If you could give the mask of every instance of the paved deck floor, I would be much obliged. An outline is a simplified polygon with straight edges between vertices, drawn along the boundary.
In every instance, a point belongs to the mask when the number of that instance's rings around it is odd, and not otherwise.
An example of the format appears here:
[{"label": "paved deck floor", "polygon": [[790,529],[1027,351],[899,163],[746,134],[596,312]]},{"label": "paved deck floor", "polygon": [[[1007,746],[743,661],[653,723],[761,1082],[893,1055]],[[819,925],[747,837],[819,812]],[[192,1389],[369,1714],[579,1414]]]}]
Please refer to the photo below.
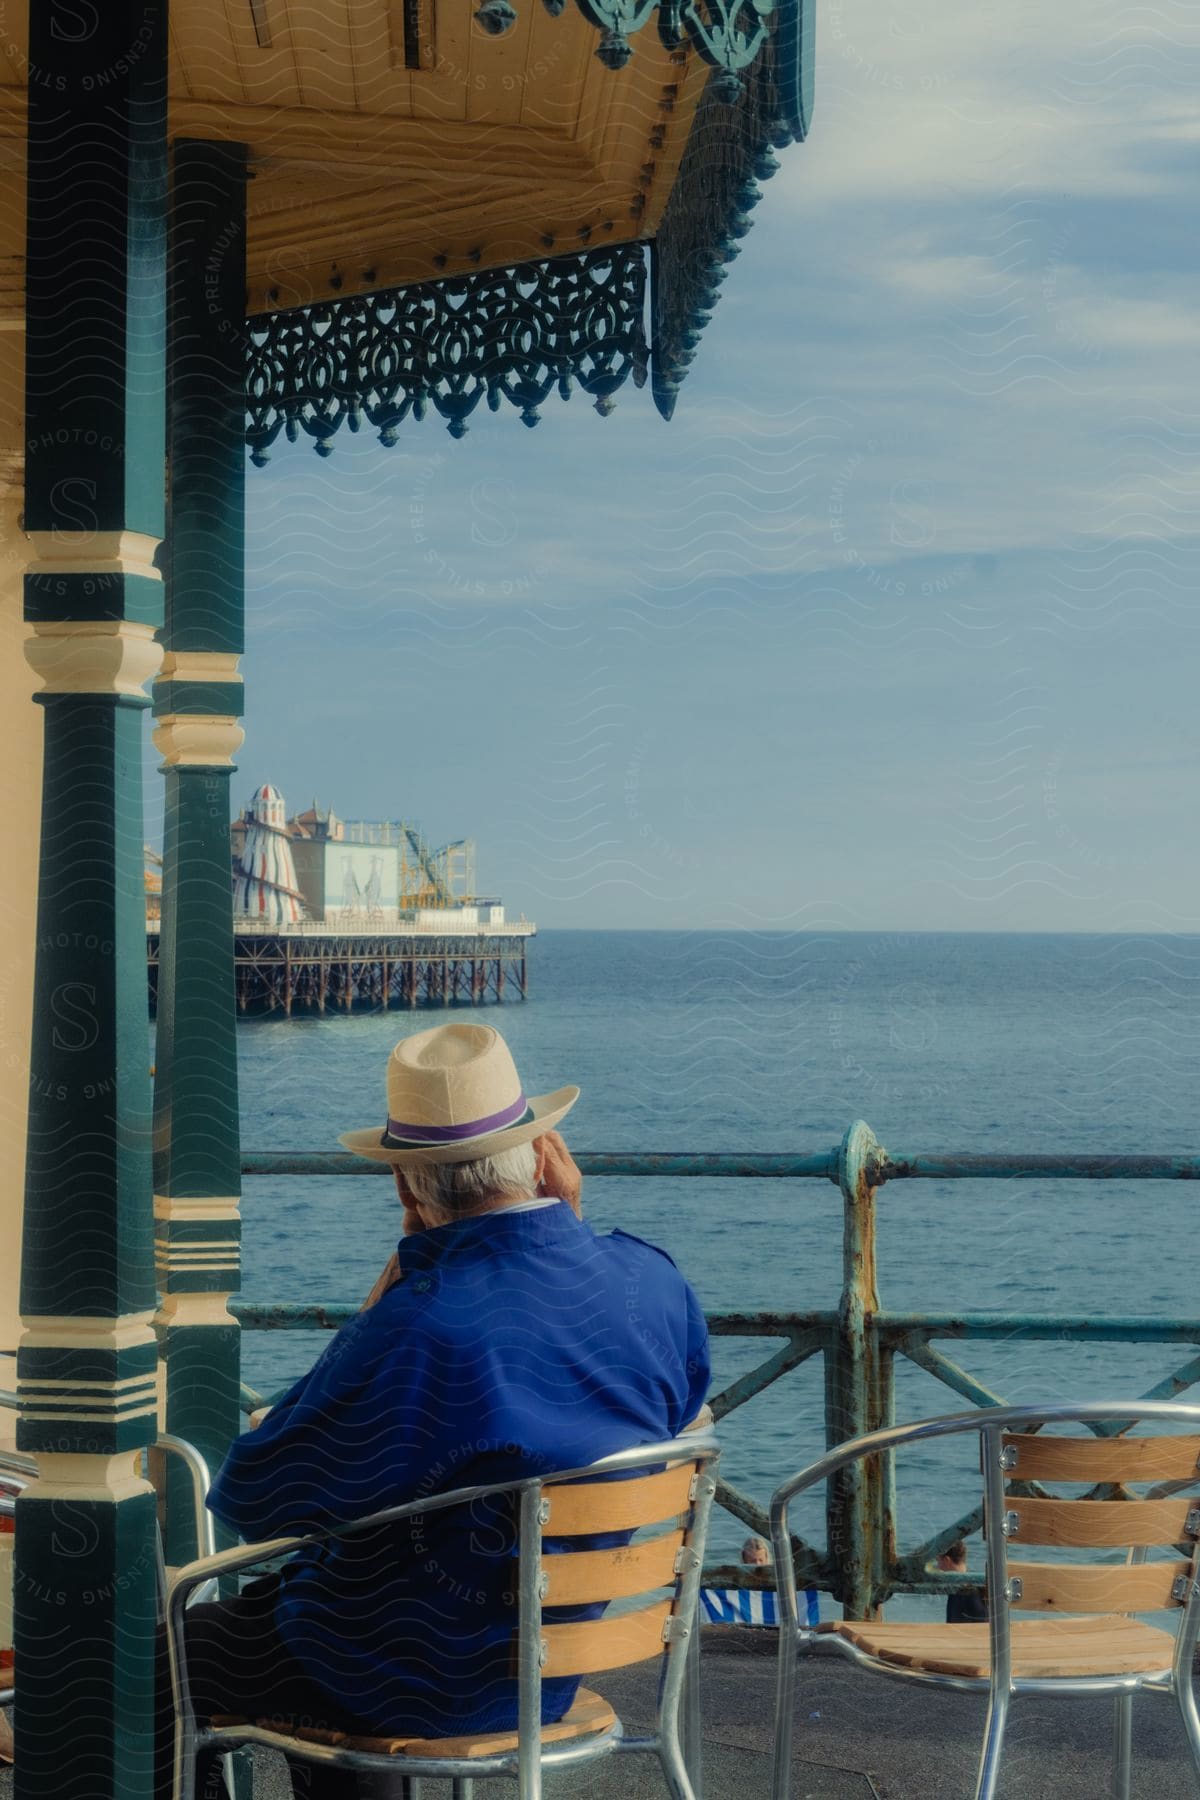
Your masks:
[{"label": "paved deck floor", "polygon": [[[804,1665],[797,1724],[797,1752],[791,1787],[792,1800],[971,1800],[984,1705],[977,1696],[924,1692],[824,1661]],[[703,1662],[704,1800],[768,1800],[775,1661],[769,1656],[705,1643]],[[1110,1701],[1024,1701],[1012,1712],[1001,1800],[1100,1800],[1108,1791],[1107,1749],[1113,1712]],[[1166,1701],[1147,1696],[1135,1708],[1134,1800],[1196,1800],[1198,1788],[1175,1709]],[[547,1780],[547,1800],[661,1800],[665,1792],[653,1759],[623,1756]],[[652,1714],[653,1682],[636,1670],[592,1681],[617,1707],[631,1733],[648,1728]],[[255,1800],[291,1800],[286,1771],[278,1758],[262,1754],[257,1761]],[[478,1782],[476,1800],[499,1800],[514,1793],[511,1783]],[[425,1781],[421,1800],[447,1800],[449,1784]],[[0,1800],[12,1795],[12,1771],[0,1771]]]}]

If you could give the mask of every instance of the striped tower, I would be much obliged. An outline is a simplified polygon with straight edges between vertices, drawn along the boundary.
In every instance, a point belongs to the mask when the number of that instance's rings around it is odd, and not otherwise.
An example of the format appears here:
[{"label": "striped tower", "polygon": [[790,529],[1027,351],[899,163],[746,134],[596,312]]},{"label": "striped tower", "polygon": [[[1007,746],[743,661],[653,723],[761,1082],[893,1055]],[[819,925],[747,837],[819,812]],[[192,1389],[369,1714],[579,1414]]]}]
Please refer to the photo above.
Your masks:
[{"label": "striped tower", "polygon": [[156,1360],[141,764],[146,683],[159,666],[162,584],[155,557],[163,534],[167,39],[165,0],[89,8],[84,32],[75,0],[42,0],[30,9],[27,177],[25,523],[33,554],[25,579],[28,661],[43,684],[44,755],[31,1068],[20,1302],[18,1445],[37,1457],[38,1479],[17,1503],[14,1588],[16,1800],[150,1800],[156,1597],[155,1494],[140,1472],[140,1452],[156,1435]]},{"label": "striped tower", "polygon": [[[154,1121],[154,1199],[165,1426],[198,1446],[215,1469],[239,1428],[240,1344],[227,1301],[240,1284],[240,1164],[229,850],[230,777],[241,741],[242,683],[238,668],[244,641],[245,148],[241,145],[183,140],[174,146],[171,229],[171,292],[169,346],[171,485],[162,678],[155,687],[156,744],[164,759],[164,853]],[[185,1474],[174,1460],[160,1474],[167,1484],[166,1559],[177,1564],[195,1552]]]},{"label": "striped tower", "polygon": [[249,811],[249,822],[234,885],[234,913],[240,918],[253,919],[270,930],[297,923],[305,916],[304,900],[298,886],[290,839],[286,827],[286,805],[278,789],[267,783],[255,790]]}]

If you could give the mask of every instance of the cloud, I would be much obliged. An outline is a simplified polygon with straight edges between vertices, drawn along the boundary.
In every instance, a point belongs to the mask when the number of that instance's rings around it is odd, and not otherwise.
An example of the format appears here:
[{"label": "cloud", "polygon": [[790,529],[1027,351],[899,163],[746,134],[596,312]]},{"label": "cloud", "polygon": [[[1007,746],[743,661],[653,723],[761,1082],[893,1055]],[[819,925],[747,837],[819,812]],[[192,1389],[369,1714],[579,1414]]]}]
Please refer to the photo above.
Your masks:
[{"label": "cloud", "polygon": [[512,415],[481,415],[459,445],[434,421],[406,424],[394,450],[342,436],[328,461],[286,445],[249,483],[246,782],[266,775],[343,811],[415,816],[436,839],[472,832],[482,840],[481,879],[544,923],[1076,928],[1196,925],[1197,855],[1179,820],[1189,808],[1192,645],[1200,625],[1200,419],[1187,382],[1197,347],[1191,193],[1200,15],[1193,6],[936,0],[829,0],[820,13],[814,131],[767,186],[669,428],[631,388],[605,421],[578,394],[528,433]]}]

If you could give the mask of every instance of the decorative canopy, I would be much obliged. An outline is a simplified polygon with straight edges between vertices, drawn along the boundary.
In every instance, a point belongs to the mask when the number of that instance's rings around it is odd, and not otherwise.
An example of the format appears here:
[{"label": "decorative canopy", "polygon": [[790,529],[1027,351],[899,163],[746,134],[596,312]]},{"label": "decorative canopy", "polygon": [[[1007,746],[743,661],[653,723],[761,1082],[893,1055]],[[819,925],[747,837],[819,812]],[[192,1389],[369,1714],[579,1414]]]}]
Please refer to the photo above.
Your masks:
[{"label": "decorative canopy", "polygon": [[[682,157],[653,235],[474,273],[452,276],[252,318],[247,433],[253,460],[261,466],[282,429],[291,441],[305,433],[324,456],[341,424],[356,432],[366,423],[390,446],[403,419],[423,419],[432,408],[456,438],[465,434],[469,416],[484,398],[493,412],[510,403],[532,427],[548,397],[582,389],[606,415],[626,380],[642,387],[652,358],[654,402],[665,419],[672,416],[678,391],[766,179],[779,167],[775,151],[806,136],[812,105],[812,0],[786,0],[770,31],[767,7],[751,6],[757,26],[739,35],[729,24],[730,8],[719,0],[730,63],[723,63],[706,38],[703,59],[724,72],[710,77],[694,104]],[[597,54],[613,68],[617,37],[625,38],[610,21]],[[616,0],[594,14],[634,16],[632,0]],[[650,331],[646,325],[646,245],[653,267]],[[659,127],[651,142],[661,149],[666,133]],[[654,9],[636,8],[640,24]],[[685,14],[700,31],[694,8]]]},{"label": "decorative canopy", "polygon": [[[170,135],[245,144],[250,176],[246,225],[249,344],[247,443],[258,463],[280,432],[308,435],[325,455],[339,426],[371,426],[387,444],[401,421],[435,412],[458,437],[482,399],[534,423],[546,398],[582,388],[605,413],[624,382],[642,383],[650,365],[657,407],[666,417],[776,149],[805,137],[812,108],[812,0],[336,0],[188,0],[171,11]],[[27,48],[15,17],[0,65],[0,137],[10,161],[23,157]],[[0,221],[0,314],[20,308],[23,273],[22,223],[13,210]]]},{"label": "decorative canopy", "polygon": [[598,411],[611,411],[614,393],[631,375],[639,387],[646,377],[647,347],[644,329],[645,269],[642,247],[635,244],[381,293],[252,320],[247,440],[259,466],[282,428],[291,440],[306,432],[322,456],[331,453],[330,439],[344,421],[353,432],[367,422],[386,446],[396,442],[396,428],[406,417],[422,418],[430,406],[446,421],[452,437],[465,435],[469,416],[484,397],[492,411],[508,402],[530,427],[538,422],[539,408],[556,388],[565,400],[574,384],[593,396]]}]

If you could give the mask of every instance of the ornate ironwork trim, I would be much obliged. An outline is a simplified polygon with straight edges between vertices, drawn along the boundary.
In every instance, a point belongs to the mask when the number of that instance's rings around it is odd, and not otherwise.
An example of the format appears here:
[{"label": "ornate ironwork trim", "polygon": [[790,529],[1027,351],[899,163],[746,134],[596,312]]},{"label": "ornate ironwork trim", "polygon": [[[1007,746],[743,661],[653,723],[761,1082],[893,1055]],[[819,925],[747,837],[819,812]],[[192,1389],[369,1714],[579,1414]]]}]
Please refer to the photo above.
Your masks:
[{"label": "ornate ironwork trim", "polygon": [[[724,76],[716,92],[727,102],[738,99],[741,73],[755,63],[768,37],[777,0],[575,0],[580,14],[602,34],[595,54],[609,69],[618,70],[626,65],[634,52],[629,38],[644,28],[657,11],[659,38],[670,51],[689,41],[703,60]],[[494,37],[506,34],[519,17],[509,0],[483,0],[473,15],[483,30]],[[552,17],[561,16],[568,0],[542,0]]]},{"label": "ornate ironwork trim", "polygon": [[[597,410],[607,415],[626,380],[644,385],[649,357],[645,332],[646,246],[629,243],[251,318],[246,437],[255,463],[261,465],[282,430],[293,442],[304,432],[321,455],[332,454],[332,439],[342,424],[357,432],[365,420],[389,446],[405,417],[424,418],[431,405],[458,438],[482,398],[494,412],[507,400],[530,427],[554,388],[565,399],[576,385],[593,396]],[[779,166],[774,151],[806,137],[812,112],[814,0],[780,0],[773,30],[730,105],[726,71],[710,78],[694,119],[678,176],[651,249],[653,392],[658,411],[668,420],[726,274],[750,225],[762,182]],[[627,25],[656,0],[577,0],[584,8],[623,7]],[[660,0],[675,7],[715,6],[718,0]]]},{"label": "ornate ironwork trim", "polygon": [[749,233],[752,211],[761,196],[760,184],[780,166],[774,152],[806,136],[812,109],[813,0],[785,0],[771,43],[742,83],[736,105],[725,104],[720,76],[711,79],[698,105],[679,172],[652,247],[652,288],[653,396],[661,416],[671,418],[681,383],[692,360],[730,264],[739,254],[738,241]]},{"label": "ornate ironwork trim", "polygon": [[292,442],[305,432],[321,455],[332,454],[331,440],[342,424],[357,432],[365,419],[386,446],[396,442],[396,428],[406,417],[423,418],[431,405],[457,439],[465,434],[469,417],[484,397],[493,411],[507,400],[530,427],[538,423],[539,409],[555,388],[564,400],[575,385],[593,396],[598,412],[611,412],[615,394],[630,377],[638,387],[646,380],[648,353],[645,331],[646,260],[644,246],[636,243],[329,302],[251,319],[246,434],[253,461],[261,467],[281,430]]}]

